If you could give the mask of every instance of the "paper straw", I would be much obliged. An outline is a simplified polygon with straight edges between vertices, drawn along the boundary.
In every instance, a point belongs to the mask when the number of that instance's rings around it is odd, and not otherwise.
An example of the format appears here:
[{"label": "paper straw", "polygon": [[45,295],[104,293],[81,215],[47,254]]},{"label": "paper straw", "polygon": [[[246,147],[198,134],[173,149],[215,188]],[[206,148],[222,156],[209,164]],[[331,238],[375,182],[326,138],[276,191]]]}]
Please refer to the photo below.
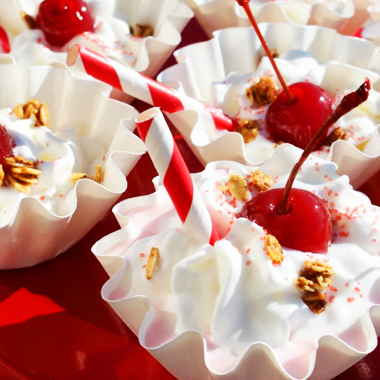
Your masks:
[{"label": "paper straw", "polygon": [[136,121],[136,125],[141,138],[144,142],[154,165],[163,182],[164,185],[183,224],[188,228],[196,239],[202,242],[209,242],[212,246],[220,237],[213,223],[210,215],[193,181],[189,171],[177,146],[172,136],[168,126],[159,108],[152,108],[138,115]]},{"label": "paper straw", "polygon": [[69,51],[67,57],[67,62],[68,66],[73,66],[77,69],[134,97],[156,107],[160,107],[163,112],[168,113],[172,113],[187,110],[192,110],[197,111],[206,122],[211,123],[218,129],[233,130],[238,126],[237,122],[226,115],[219,109],[207,106],[197,100],[172,89],[169,87],[139,73],[129,67],[107,58],[80,45],[74,45]]}]

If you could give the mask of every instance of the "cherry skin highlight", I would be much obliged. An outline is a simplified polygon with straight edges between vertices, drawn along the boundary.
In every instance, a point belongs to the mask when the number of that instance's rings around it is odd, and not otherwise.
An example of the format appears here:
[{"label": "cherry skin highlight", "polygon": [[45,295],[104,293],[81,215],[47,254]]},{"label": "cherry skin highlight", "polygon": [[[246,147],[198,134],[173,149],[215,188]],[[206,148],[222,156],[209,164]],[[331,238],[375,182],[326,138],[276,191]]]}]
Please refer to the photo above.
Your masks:
[{"label": "cherry skin highlight", "polygon": [[7,132],[5,127],[2,125],[0,125],[0,163],[3,167],[3,171],[6,172],[7,168],[7,166],[5,162],[5,158],[12,157],[14,156],[13,149],[14,145],[15,145],[11,137]]},{"label": "cherry skin highlight", "polygon": [[305,190],[292,188],[290,192],[289,201],[289,212],[285,214],[279,214],[278,210],[285,190],[282,188],[268,190],[259,194],[244,205],[239,216],[244,217],[256,223],[262,227],[270,234],[276,237],[281,245],[293,249],[305,252],[320,253],[326,253],[331,242],[332,236],[332,224],[329,211],[321,199],[313,193]]},{"label": "cherry skin highlight", "polygon": [[[329,95],[320,87],[314,84],[306,82],[298,82],[289,86],[289,90],[295,98],[290,102],[285,92],[281,92],[268,108],[265,119],[268,130],[271,136],[276,142],[280,141],[292,144],[302,149],[304,149],[315,134],[322,125],[328,118],[332,112],[332,101]],[[327,135],[327,130],[325,134],[314,149],[318,149],[323,143]]]},{"label": "cherry skin highlight", "polygon": [[88,9],[85,1],[81,0],[45,0],[40,4],[38,14],[36,20],[37,28],[41,30],[49,44],[56,47],[62,47],[74,37],[85,32],[90,32],[94,31],[94,20]]}]

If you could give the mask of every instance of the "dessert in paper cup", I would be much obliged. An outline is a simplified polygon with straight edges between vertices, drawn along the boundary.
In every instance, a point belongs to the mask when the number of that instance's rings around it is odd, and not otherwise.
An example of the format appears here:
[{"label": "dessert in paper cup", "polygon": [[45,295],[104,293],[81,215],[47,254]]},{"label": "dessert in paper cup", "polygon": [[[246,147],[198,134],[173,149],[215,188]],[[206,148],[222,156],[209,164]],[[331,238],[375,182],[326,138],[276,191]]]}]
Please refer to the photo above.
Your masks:
[{"label": "dessert in paper cup", "polygon": [[366,24],[361,32],[361,36],[366,39],[370,40],[378,45],[380,45],[380,4],[376,2],[376,4],[371,5],[368,9],[370,16],[370,21],[366,23]]},{"label": "dessert in paper cup", "polygon": [[[306,190],[316,195],[325,204],[332,221],[332,239],[325,253],[304,251],[282,245],[261,226],[240,215],[252,198],[269,189],[283,188],[291,170],[301,155],[301,149],[283,144],[263,165],[253,167],[230,161],[210,162],[202,173],[191,174],[221,238],[212,245],[199,241],[179,219],[161,179],[155,178],[156,190],[153,194],[123,201],[113,208],[121,229],[103,238],[94,245],[93,251],[111,277],[102,288],[102,296],[139,338],[140,343],[178,379],[320,379],[332,379],[376,348],[379,326],[380,234],[379,221],[380,208],[372,205],[365,195],[352,189],[348,177],[336,175],[336,164],[315,156],[309,156],[296,178],[293,188]],[[323,305],[309,300],[324,299]],[[310,280],[313,272],[319,280]]]},{"label": "dessert in paper cup", "polygon": [[103,216],[127,188],[126,176],[145,151],[144,143],[132,133],[135,127],[134,119],[138,113],[133,107],[109,98],[111,87],[102,83],[73,77],[66,69],[44,66],[29,68],[15,64],[10,56],[2,56],[0,67],[0,85],[2,89],[0,99],[0,140],[1,144],[0,197],[0,238],[1,244],[0,269],[11,269],[31,266],[53,258],[65,251],[82,238]]},{"label": "dessert in paper cup", "polygon": [[[367,9],[375,1],[363,0],[347,0],[343,1],[337,0],[324,1],[318,0],[298,0],[282,1],[250,0],[249,5],[251,10],[258,22],[272,22],[289,23],[295,25],[316,25],[333,28],[340,31],[341,33],[350,35],[355,33],[369,18],[369,13]],[[244,12],[235,1],[221,0],[185,0],[185,3],[189,5],[193,10],[196,18],[207,34],[211,37],[213,32],[217,30],[229,27],[242,26],[246,26],[250,25],[248,18]]]},{"label": "dessert in paper cup", "polygon": [[193,15],[189,7],[178,0],[150,0],[146,1],[130,0],[126,1],[72,0],[59,1],[55,0],[19,1],[5,0],[0,3],[0,25],[10,36],[11,53],[19,63],[30,65],[50,64],[56,62],[65,63],[66,54],[70,46],[79,43],[98,53],[116,60],[149,76],[154,76],[181,40],[181,32]]},{"label": "dessert in paper cup", "polygon": [[[204,163],[215,160],[230,159],[251,165],[261,164],[272,155],[279,142],[272,137],[267,128],[266,116],[268,108],[281,90],[281,86],[267,56],[265,56],[253,29],[240,27],[216,31],[212,40],[188,46],[174,52],[178,63],[159,74],[158,80],[210,106],[219,108],[226,114],[241,124],[252,122],[255,135],[246,139],[239,133],[219,129],[196,114],[188,112],[178,112],[168,116],[184,137],[198,158]],[[307,82],[320,86],[331,98],[333,109],[343,95],[357,88],[366,76],[370,79],[373,87],[367,102],[343,117],[331,129],[321,148],[313,154],[332,160],[338,164],[338,174],[348,174],[354,187],[358,187],[380,169],[380,152],[378,126],[379,104],[379,60],[380,56],[375,44],[365,40],[341,35],[334,30],[315,26],[296,27],[292,25],[271,23],[259,25],[269,47],[275,49],[278,55],[275,59],[287,85],[299,82]],[[260,90],[261,78],[270,80],[272,84],[266,89],[267,93],[263,97],[266,103],[254,98],[253,91]],[[336,138],[334,130],[340,126],[343,134]],[[315,105],[310,104],[310,113]]]}]

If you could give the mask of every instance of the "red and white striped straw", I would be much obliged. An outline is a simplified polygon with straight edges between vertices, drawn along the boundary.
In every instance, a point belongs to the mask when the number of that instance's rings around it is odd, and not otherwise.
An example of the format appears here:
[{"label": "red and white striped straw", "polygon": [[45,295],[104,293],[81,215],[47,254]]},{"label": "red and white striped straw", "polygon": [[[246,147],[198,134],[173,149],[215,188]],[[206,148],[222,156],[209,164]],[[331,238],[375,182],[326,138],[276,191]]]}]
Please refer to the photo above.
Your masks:
[{"label": "red and white striped straw", "polygon": [[177,146],[172,136],[168,126],[159,108],[152,108],[138,115],[135,121],[139,133],[147,148],[149,154],[156,169],[162,180],[165,187],[182,222],[191,232],[194,237],[202,242],[209,242],[212,246],[220,238],[219,234],[203,201],[193,181],[189,171]]},{"label": "red and white striped straw", "polygon": [[164,113],[172,113],[187,110],[193,110],[198,112],[206,123],[212,123],[216,129],[234,130],[237,126],[236,122],[226,115],[219,109],[207,106],[197,100],[172,89],[169,87],[139,73],[129,67],[107,58],[80,45],[75,45],[69,50],[66,61],[68,66],[72,66],[79,70],[136,98],[156,107],[160,107]]},{"label": "red and white striped straw", "polygon": [[7,34],[5,30],[0,26],[0,53],[10,53],[11,48],[10,46],[10,42]]}]

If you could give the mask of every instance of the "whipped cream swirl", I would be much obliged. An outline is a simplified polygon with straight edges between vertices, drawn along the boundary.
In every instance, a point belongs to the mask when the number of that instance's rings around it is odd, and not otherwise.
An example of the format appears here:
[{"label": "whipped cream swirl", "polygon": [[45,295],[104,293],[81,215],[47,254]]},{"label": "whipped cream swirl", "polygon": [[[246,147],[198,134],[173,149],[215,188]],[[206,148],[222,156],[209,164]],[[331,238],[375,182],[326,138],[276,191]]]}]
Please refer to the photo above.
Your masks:
[{"label": "whipped cream swirl", "polygon": [[13,150],[15,156],[21,156],[25,159],[37,162],[37,168],[43,172],[38,178],[38,183],[30,186],[30,192],[26,194],[19,191],[9,185],[3,185],[0,189],[0,227],[11,224],[20,206],[20,202],[26,197],[33,197],[54,215],[66,216],[73,212],[76,208],[74,184],[70,179],[71,173],[76,172],[94,175],[95,163],[103,165],[105,157],[105,151],[101,144],[92,138],[77,136],[76,127],[71,127],[53,134],[48,127],[34,127],[32,119],[18,119],[13,113],[11,108],[0,110],[0,124],[4,126],[16,145]]},{"label": "whipped cream swirl", "polygon": [[[115,239],[101,244],[101,256],[124,256],[126,264],[106,285],[111,302],[142,296],[148,297],[151,307],[139,333],[140,342],[147,348],[161,347],[187,331],[196,331],[202,334],[206,364],[213,373],[223,374],[232,370],[251,346],[259,343],[269,346],[277,361],[288,374],[297,378],[303,378],[311,368],[319,340],[324,336],[332,335],[339,338],[358,351],[373,349],[371,345],[376,339],[368,317],[368,310],[379,301],[378,283],[380,278],[380,209],[372,205],[365,195],[353,190],[346,176],[339,177],[335,172],[335,164],[312,156],[304,163],[293,187],[310,191],[322,198],[330,212],[333,224],[333,240],[326,254],[313,254],[283,247],[284,260],[281,265],[274,265],[266,252],[264,242],[266,234],[262,227],[244,218],[236,218],[245,202],[235,199],[226,188],[231,175],[238,175],[248,179],[252,170],[258,169],[274,178],[273,188],[283,187],[293,166],[301,154],[301,149],[282,145],[264,165],[255,168],[228,161],[211,162],[202,173],[193,174],[194,180],[222,238],[213,247],[199,242],[183,227],[162,184],[156,181],[157,191],[149,196],[124,201],[117,210],[117,215],[125,221],[124,234],[115,234]],[[319,260],[331,266],[336,272],[331,286],[326,289],[327,310],[320,314],[313,314],[303,302],[295,283],[306,260],[313,261]],[[148,281],[145,274],[148,256],[152,247],[159,248],[159,261],[152,278]],[[249,198],[254,197],[258,191],[251,185]]]}]

